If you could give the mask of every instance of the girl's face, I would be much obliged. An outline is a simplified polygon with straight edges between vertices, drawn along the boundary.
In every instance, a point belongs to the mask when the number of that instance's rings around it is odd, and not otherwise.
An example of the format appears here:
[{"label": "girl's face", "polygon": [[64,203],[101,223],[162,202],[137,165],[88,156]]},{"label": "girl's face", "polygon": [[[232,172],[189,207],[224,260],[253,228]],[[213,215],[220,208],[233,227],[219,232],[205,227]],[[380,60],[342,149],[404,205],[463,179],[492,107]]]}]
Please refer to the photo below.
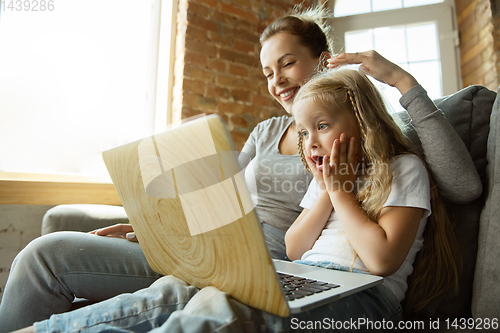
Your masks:
[{"label": "girl's face", "polygon": [[318,65],[320,59],[312,56],[309,48],[300,44],[298,36],[293,35],[282,31],[263,42],[260,55],[263,72],[267,79],[268,83],[268,91],[283,107],[287,112],[291,114],[291,108],[295,95],[303,82],[310,76]]},{"label": "girl's face", "polygon": [[303,100],[293,109],[296,110],[294,115],[298,131],[303,139],[303,148],[316,164],[318,170],[322,170],[323,157],[326,155],[330,157],[332,151],[334,140],[339,139],[341,134],[345,133],[348,139],[355,136],[359,145],[359,127],[355,118],[349,111],[342,109],[333,109],[329,108],[320,102],[315,102]]}]

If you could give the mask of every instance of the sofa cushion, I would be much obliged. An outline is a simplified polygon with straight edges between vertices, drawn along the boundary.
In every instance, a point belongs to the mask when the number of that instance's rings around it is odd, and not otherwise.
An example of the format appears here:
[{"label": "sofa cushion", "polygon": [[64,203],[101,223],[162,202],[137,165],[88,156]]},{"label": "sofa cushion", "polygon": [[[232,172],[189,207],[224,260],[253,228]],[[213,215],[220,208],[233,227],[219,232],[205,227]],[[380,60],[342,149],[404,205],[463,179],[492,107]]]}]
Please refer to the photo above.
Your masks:
[{"label": "sofa cushion", "polygon": [[58,205],[48,210],[43,217],[41,235],[59,231],[80,231],[85,232],[120,223],[129,223],[128,219],[123,207],[118,206],[91,204],[73,204],[69,205]]},{"label": "sofa cushion", "polygon": [[496,97],[496,93],[482,86],[474,85],[463,89],[452,95],[435,100],[437,107],[441,109],[445,117],[455,129],[459,135],[469,151],[480,176],[481,180],[484,185],[486,172],[486,146],[489,130],[489,125],[491,110]]},{"label": "sofa cushion", "polygon": [[[475,318],[497,318],[500,313],[500,286],[498,282],[500,279],[500,268],[498,256],[500,255],[500,243],[497,238],[500,233],[500,153],[495,150],[500,144],[500,97],[497,97],[492,111],[490,125],[490,131],[487,144],[487,157],[488,165],[486,169],[486,184],[483,191],[486,195],[486,202],[481,214],[479,229],[478,248],[478,253],[473,286],[472,313]],[[497,91],[500,93],[500,86]]]},{"label": "sofa cushion", "polygon": [[[474,85],[463,89],[451,95],[435,100],[437,106],[457,132],[469,151],[476,167],[484,187],[486,175],[486,146],[489,130],[489,122],[492,106],[496,96],[494,92],[482,86]],[[456,224],[455,230],[458,243],[461,250],[463,262],[463,271],[460,277],[458,289],[449,291],[444,295],[433,300],[422,313],[422,317],[439,317],[443,318],[454,317],[471,317],[472,287],[478,242],[479,217],[484,200],[482,196],[469,204],[455,205],[449,204],[453,219]],[[420,144],[416,133],[410,130],[407,134],[417,149],[421,152]]]}]

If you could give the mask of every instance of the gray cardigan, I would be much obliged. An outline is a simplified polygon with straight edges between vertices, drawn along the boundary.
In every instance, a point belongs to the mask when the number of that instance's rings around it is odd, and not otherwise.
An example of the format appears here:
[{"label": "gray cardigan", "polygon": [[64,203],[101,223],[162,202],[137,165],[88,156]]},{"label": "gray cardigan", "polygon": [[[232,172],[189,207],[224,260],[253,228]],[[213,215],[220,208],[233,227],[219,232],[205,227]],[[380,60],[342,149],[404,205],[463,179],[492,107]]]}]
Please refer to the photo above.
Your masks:
[{"label": "gray cardigan", "polygon": [[426,91],[419,85],[409,90],[400,100],[401,105],[406,109],[411,119],[414,131],[410,130],[407,134],[419,152],[423,154],[426,162],[439,188],[441,197],[446,201],[455,204],[466,203],[478,198],[482,191],[481,180],[466,146],[458,134],[442,112],[427,95]]}]

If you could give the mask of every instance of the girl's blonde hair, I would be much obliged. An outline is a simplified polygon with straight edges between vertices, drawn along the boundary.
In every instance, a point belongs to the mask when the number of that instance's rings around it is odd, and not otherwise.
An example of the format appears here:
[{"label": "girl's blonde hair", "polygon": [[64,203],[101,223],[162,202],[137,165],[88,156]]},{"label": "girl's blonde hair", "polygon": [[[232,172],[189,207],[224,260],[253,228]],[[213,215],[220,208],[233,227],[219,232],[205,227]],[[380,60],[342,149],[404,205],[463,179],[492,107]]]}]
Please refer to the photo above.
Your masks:
[{"label": "girl's blonde hair", "polygon": [[315,6],[305,9],[300,5],[296,5],[291,12],[273,21],[262,33],[260,39],[261,44],[278,33],[286,32],[299,37],[300,43],[310,49],[312,57],[319,58],[324,51],[332,53],[333,47],[333,42],[331,38],[331,26],[327,23],[327,19],[333,17],[332,13],[328,9],[325,5],[319,6]]},{"label": "girl's blonde hair", "polygon": [[[298,108],[304,101],[320,104],[332,109],[341,109],[350,112],[357,121],[360,129],[360,140],[365,171],[367,186],[356,193],[362,208],[372,220],[377,222],[381,211],[390,193],[393,176],[390,164],[395,156],[408,153],[418,155],[392,117],[387,111],[380,93],[367,76],[356,70],[343,68],[336,70],[328,70],[318,74],[301,87],[294,100],[292,110]],[[439,197],[439,192],[429,172],[429,179],[431,186],[431,201],[432,213],[428,220],[424,234],[425,242],[414,264],[414,272],[409,278],[404,310],[415,314],[423,309],[430,300],[446,291],[452,286],[458,284],[458,277],[461,265],[460,254],[448,212]],[[298,135],[298,146],[299,153],[306,168],[310,171],[305,160],[301,135]]]}]

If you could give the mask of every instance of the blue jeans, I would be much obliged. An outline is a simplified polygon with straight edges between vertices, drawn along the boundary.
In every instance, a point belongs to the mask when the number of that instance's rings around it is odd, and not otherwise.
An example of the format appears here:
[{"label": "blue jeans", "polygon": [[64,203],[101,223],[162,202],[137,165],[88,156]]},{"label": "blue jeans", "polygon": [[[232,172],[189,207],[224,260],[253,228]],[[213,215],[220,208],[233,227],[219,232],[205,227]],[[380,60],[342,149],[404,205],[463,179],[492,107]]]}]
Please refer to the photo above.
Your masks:
[{"label": "blue jeans", "polygon": [[386,288],[380,285],[301,314],[286,318],[279,317],[241,304],[214,287],[209,287],[199,290],[172,276],[164,276],[149,287],[131,294],[126,294],[71,312],[53,316],[48,320],[34,324],[35,332],[144,332],[164,333],[177,332],[285,332],[297,330],[301,332],[316,331],[308,328],[308,323],[321,322],[333,328],[335,322],[348,323],[345,331],[373,332],[369,326],[358,326],[358,317],[371,322],[391,321],[397,328],[397,322],[401,320],[401,309],[395,296]]},{"label": "blue jeans", "polygon": [[[131,293],[149,286],[162,276],[151,270],[138,243],[110,237],[103,237],[77,232],[58,232],[37,238],[21,251],[13,262],[0,306],[0,333],[7,332],[29,326],[35,322],[49,318],[53,314],[69,311],[75,296],[97,302],[125,293]],[[263,230],[272,258],[286,259],[284,240],[284,232],[271,226],[263,224]]]},{"label": "blue jeans", "polygon": [[286,232],[265,223],[260,223],[265,237],[266,245],[270,254],[271,258],[285,260],[290,261],[286,255],[286,250],[284,238]]},{"label": "blue jeans", "polygon": [[49,318],[52,314],[65,312],[70,309],[75,296],[98,302],[123,293],[130,293],[149,286],[161,276],[151,270],[138,243],[110,237],[101,237],[89,234],[76,232],[58,232],[40,237],[34,240],[21,251],[13,262],[0,306],[0,332],[7,332],[29,326],[35,322]]}]

